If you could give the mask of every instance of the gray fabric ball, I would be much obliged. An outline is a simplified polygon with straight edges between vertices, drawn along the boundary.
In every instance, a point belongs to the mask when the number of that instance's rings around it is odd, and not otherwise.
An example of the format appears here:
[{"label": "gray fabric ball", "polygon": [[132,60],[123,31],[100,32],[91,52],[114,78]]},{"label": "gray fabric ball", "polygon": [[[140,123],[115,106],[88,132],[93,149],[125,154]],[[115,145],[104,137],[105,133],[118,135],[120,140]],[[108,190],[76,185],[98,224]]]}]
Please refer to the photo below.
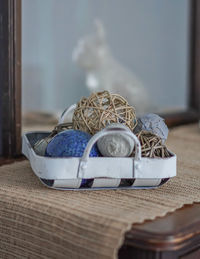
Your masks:
[{"label": "gray fabric ball", "polygon": [[164,144],[167,139],[168,135],[168,128],[164,121],[164,119],[156,114],[150,113],[138,118],[138,124],[136,128],[134,129],[134,133],[137,133],[141,131],[142,130],[148,131],[158,136],[162,139],[162,143]]}]

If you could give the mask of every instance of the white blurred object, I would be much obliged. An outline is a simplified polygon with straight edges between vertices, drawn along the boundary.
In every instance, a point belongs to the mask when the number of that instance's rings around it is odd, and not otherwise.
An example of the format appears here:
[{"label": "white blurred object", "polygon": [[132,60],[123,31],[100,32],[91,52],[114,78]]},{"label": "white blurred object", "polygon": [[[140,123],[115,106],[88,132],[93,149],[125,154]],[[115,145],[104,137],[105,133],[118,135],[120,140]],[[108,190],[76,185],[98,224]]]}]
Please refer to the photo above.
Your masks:
[{"label": "white blurred object", "polygon": [[150,99],[146,90],[140,81],[134,74],[124,67],[116,60],[114,59],[108,46],[105,37],[105,33],[103,25],[100,21],[96,20],[95,25],[96,31],[91,35],[87,36],[79,41],[78,44],[74,50],[72,58],[77,64],[85,70],[86,74],[86,84],[91,92],[98,91],[107,90],[112,93],[116,93],[121,95],[127,99],[130,105],[134,106],[136,108],[136,112],[141,114],[153,109],[153,104],[150,103]]},{"label": "white blurred object", "polygon": [[74,104],[70,106],[65,109],[62,113],[59,120],[59,124],[61,124],[65,122],[72,122],[72,118],[73,118],[74,111],[77,106],[78,105]]}]

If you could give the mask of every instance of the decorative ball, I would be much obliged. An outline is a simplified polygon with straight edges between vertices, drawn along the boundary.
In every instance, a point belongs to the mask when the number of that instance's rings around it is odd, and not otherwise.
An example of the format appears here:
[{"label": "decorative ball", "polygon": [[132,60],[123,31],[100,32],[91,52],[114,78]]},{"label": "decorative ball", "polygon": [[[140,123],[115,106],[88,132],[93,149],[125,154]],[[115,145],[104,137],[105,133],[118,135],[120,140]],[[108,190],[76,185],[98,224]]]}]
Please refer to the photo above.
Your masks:
[{"label": "decorative ball", "polygon": [[148,131],[158,136],[162,139],[162,143],[164,144],[167,138],[168,134],[168,128],[164,121],[165,120],[156,114],[151,113],[143,116],[138,119],[138,123],[136,128],[134,130],[135,133],[137,133],[141,131],[141,130]]},{"label": "decorative ball", "polygon": [[[169,157],[171,156],[165,145],[162,144],[162,139],[156,135],[148,131],[140,131],[140,132],[136,134],[140,142],[141,146],[142,157],[154,158],[159,157],[163,158],[165,157]],[[133,154],[134,156],[134,153]]]},{"label": "decorative ball", "polygon": [[[130,156],[133,150],[134,146],[134,141],[128,136],[124,133],[116,130],[116,133],[110,134],[112,135],[107,135],[102,137],[98,140],[97,145],[101,154],[104,156],[111,157],[123,157]],[[131,132],[131,130],[124,125],[123,125],[119,123],[114,123],[107,126],[107,128],[111,129],[120,128],[125,129]]]},{"label": "decorative ball", "polygon": [[[51,140],[46,149],[45,155],[51,157],[80,157],[82,156],[87,145],[91,137],[91,135],[85,132],[83,132],[79,130],[67,130],[59,133]],[[90,155],[92,157],[96,157],[100,155],[100,154],[96,145],[94,145],[91,150]]]},{"label": "decorative ball", "polygon": [[48,142],[47,138],[43,138],[45,139],[40,140],[35,143],[34,147],[33,147],[36,154],[42,156],[46,155],[45,154],[46,148],[48,144]]},{"label": "decorative ball", "polygon": [[115,94],[111,94],[107,91],[102,91],[104,92],[99,92],[91,94],[88,98],[84,97],[80,100],[74,112],[73,119],[72,118],[73,124],[73,128],[79,130],[87,132],[93,135],[94,134],[104,128],[109,124],[114,123],[121,123],[125,125],[132,130],[136,127],[137,123],[135,112],[134,108],[128,104],[127,100],[125,100],[122,96]]},{"label": "decorative ball", "polygon": [[37,155],[44,156],[45,154],[46,148],[48,144],[57,133],[58,135],[58,133],[68,129],[72,129],[72,123],[61,123],[63,124],[58,124],[53,130],[50,134],[50,135],[45,138],[40,140],[36,142],[33,148]]}]

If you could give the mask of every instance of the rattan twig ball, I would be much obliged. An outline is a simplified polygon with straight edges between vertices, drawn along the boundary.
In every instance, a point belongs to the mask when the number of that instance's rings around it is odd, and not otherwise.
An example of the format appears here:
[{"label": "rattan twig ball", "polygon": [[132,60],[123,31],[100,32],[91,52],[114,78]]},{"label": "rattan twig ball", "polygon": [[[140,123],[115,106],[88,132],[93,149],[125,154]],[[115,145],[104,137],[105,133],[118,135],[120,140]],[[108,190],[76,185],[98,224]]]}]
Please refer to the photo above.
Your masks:
[{"label": "rattan twig ball", "polygon": [[122,123],[128,127],[132,130],[136,127],[137,121],[135,111],[133,107],[129,105],[126,99],[121,96],[117,94],[112,94],[107,91],[92,93],[88,98],[84,97],[80,100],[74,112],[72,123],[74,129],[84,131],[89,133],[93,135],[97,132],[104,128],[109,124],[114,123]]},{"label": "rattan twig ball", "polygon": [[162,139],[156,135],[148,131],[141,131],[135,136],[137,136],[141,144],[142,157],[155,158],[161,157],[160,158],[170,157],[171,155],[167,149],[165,145],[162,144]]}]

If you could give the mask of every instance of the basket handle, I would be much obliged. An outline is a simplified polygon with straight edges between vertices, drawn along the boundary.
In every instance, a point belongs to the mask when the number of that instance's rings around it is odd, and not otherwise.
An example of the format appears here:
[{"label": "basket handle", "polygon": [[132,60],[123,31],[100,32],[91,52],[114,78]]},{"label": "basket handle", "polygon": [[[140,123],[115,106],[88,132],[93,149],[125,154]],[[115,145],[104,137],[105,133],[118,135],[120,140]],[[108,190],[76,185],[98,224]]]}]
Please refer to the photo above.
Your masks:
[{"label": "basket handle", "polygon": [[114,134],[118,132],[122,132],[128,136],[133,139],[135,146],[135,155],[134,159],[137,164],[141,159],[141,146],[139,140],[135,134],[130,131],[116,126],[116,128],[106,128],[100,131],[93,136],[89,141],[85,149],[82,157],[80,160],[79,168],[78,169],[78,173],[77,177],[79,178],[83,178],[80,176],[84,175],[84,171],[87,170],[87,165],[89,158],[90,160],[89,155],[91,150],[94,144],[102,137],[108,135]]},{"label": "basket handle", "polygon": [[65,123],[64,122],[64,121],[67,115],[74,110],[75,110],[75,109],[77,106],[77,104],[74,104],[70,106],[65,109],[61,115],[60,119],[59,120],[59,124]]}]

